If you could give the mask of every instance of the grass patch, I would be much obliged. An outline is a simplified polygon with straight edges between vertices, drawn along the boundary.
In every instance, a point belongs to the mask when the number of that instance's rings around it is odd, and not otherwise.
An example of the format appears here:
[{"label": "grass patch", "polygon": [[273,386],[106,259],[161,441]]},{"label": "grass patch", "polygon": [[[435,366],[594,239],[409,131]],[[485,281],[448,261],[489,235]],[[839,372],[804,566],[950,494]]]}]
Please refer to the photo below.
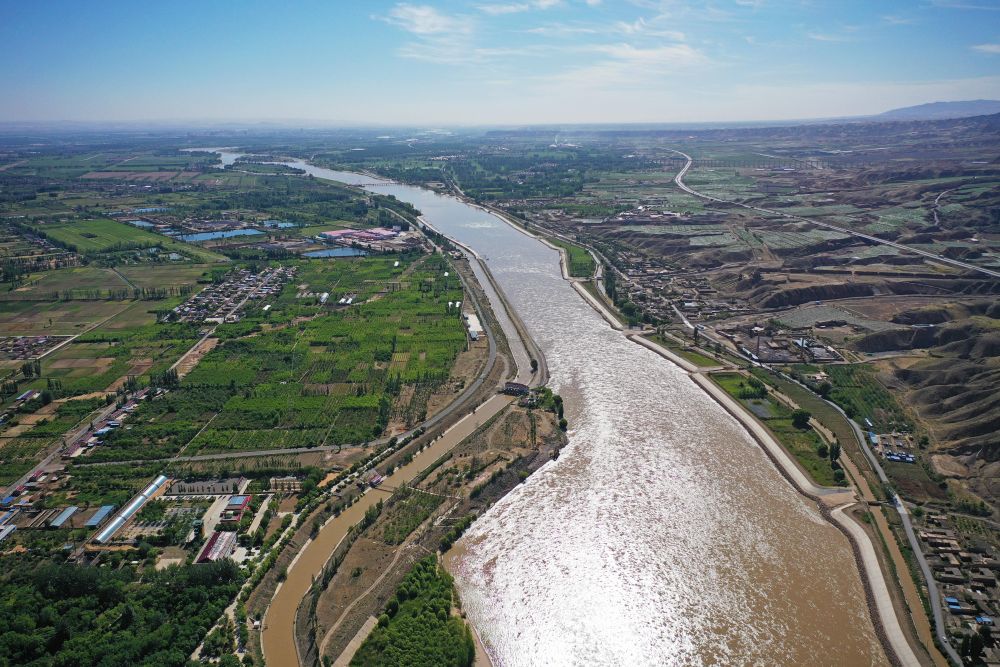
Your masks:
[{"label": "grass patch", "polygon": [[721,363],[715,359],[686,346],[681,345],[669,338],[657,335],[654,335],[649,338],[657,343],[698,366],[703,367],[710,367],[717,366]]},{"label": "grass patch", "polygon": [[566,250],[568,255],[568,264],[567,269],[570,276],[575,277],[588,278],[593,275],[596,267],[593,257],[586,249],[577,245],[561,239],[553,237],[547,237],[548,241],[557,246]]}]

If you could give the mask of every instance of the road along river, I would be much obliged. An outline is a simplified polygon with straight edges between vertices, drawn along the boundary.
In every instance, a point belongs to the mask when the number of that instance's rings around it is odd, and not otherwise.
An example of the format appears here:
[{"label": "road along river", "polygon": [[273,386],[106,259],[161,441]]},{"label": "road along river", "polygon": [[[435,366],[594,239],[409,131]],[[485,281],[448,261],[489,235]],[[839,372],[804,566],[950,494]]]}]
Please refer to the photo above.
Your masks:
[{"label": "road along river", "polygon": [[849,542],[810,502],[794,490],[741,425],[675,365],[612,329],[561,276],[558,253],[490,214],[458,200],[415,187],[381,183],[371,177],[290,163],[318,177],[361,185],[413,204],[435,228],[480,253],[547,359],[553,389],[565,397],[570,442],[560,456],[495,505],[469,529],[450,561],[465,609],[497,665],[706,665],[715,664],[810,665],[880,665],[888,663],[873,627]]}]

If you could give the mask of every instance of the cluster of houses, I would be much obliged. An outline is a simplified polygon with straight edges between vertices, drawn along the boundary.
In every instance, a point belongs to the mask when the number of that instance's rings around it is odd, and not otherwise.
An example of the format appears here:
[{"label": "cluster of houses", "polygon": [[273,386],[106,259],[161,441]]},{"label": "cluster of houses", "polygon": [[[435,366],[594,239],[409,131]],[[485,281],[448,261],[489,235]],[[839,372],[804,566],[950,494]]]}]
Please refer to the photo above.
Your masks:
[{"label": "cluster of houses", "polygon": [[[995,558],[990,547],[983,544],[967,544],[968,540],[952,527],[950,518],[940,514],[930,512],[926,517],[925,525],[918,533],[928,563],[932,569],[941,593],[948,628],[960,634],[978,630],[984,626],[988,627],[996,640],[1000,640],[1000,628],[993,628],[1000,609],[1000,589],[997,582],[997,574],[1000,570],[1000,561]],[[1000,664],[1000,652],[993,648],[986,648],[986,664]]]},{"label": "cluster of houses", "polygon": [[42,356],[58,344],[63,342],[68,338],[64,336],[6,336],[0,338],[0,358],[12,360],[26,360]]},{"label": "cluster of houses", "polygon": [[[83,508],[76,505],[71,505],[54,508],[38,509],[27,507],[10,507],[0,510],[0,544],[6,540],[18,530],[41,530],[74,529],[84,528],[89,529],[100,529],[108,520],[116,508],[115,504]],[[45,476],[57,480],[61,474],[53,473]]]},{"label": "cluster of houses", "polygon": [[181,322],[210,323],[235,322],[239,321],[241,311],[250,300],[262,299],[280,294],[285,285],[293,279],[297,271],[296,267],[285,266],[265,268],[257,274],[247,269],[240,269],[232,272],[220,283],[209,286],[183,303],[175,307],[172,312],[172,318]]},{"label": "cluster of houses", "polygon": [[676,275],[674,270],[656,261],[635,253],[621,253],[625,266],[624,270],[619,271],[618,292],[625,295],[646,314],[659,320],[671,320],[679,309],[689,321],[708,321],[750,311],[748,304],[739,299],[721,298],[717,289],[712,286],[704,276],[688,276]]}]

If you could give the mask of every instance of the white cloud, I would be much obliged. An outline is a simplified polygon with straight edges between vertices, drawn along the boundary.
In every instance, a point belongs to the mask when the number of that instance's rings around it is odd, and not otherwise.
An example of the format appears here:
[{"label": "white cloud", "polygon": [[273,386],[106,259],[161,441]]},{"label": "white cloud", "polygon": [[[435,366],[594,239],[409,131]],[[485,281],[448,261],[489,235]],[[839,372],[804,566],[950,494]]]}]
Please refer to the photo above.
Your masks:
[{"label": "white cloud", "polygon": [[428,5],[414,5],[407,3],[399,3],[392,8],[386,16],[375,17],[414,35],[417,39],[402,45],[397,52],[403,57],[441,63],[458,63],[468,61],[473,50],[472,37],[475,27],[474,21],[466,16],[445,14]]},{"label": "white cloud", "polygon": [[882,20],[886,23],[892,25],[910,25],[916,23],[914,18],[898,15],[883,15]]},{"label": "white cloud", "polygon": [[985,44],[980,44],[972,46],[971,48],[976,51],[981,53],[992,54],[1000,54],[1000,43],[987,43]]},{"label": "white cloud", "polygon": [[477,5],[477,9],[489,15],[501,15],[525,12],[537,9],[542,10],[553,8],[562,4],[562,0],[531,0],[530,2],[508,3],[492,3]]},{"label": "white cloud", "polygon": [[837,43],[850,41],[850,38],[842,35],[814,32],[810,32],[806,35],[811,40],[832,43]]},{"label": "white cloud", "polygon": [[992,4],[988,1],[984,2],[971,2],[964,0],[931,0],[931,4],[936,7],[947,9],[974,10],[987,11],[1000,11],[1000,4]]},{"label": "white cloud", "polygon": [[599,34],[597,28],[559,23],[555,23],[525,30],[525,33],[549,36],[559,36],[585,34]]},{"label": "white cloud", "polygon": [[708,58],[698,50],[686,44],[677,44],[645,48],[626,43],[596,45],[580,48],[580,52],[599,54],[604,57],[594,62],[550,75],[541,75],[533,79],[541,94],[550,95],[557,99],[585,98],[589,95],[599,94],[617,95],[625,93],[639,95],[635,99],[640,99],[651,89],[656,89],[668,75],[685,75],[694,67],[700,68],[709,63]]},{"label": "white cloud", "polygon": [[706,62],[706,57],[701,52],[686,44],[677,44],[645,48],[637,47],[631,44],[624,43],[613,45],[600,45],[593,48],[596,52],[605,54],[617,60],[624,61],[638,65],[690,65]]},{"label": "white cloud", "polygon": [[659,37],[682,42],[685,38],[685,34],[679,31],[659,28],[654,24],[664,17],[658,17],[650,21],[640,18],[631,23],[620,21],[616,22],[613,29],[617,32],[627,35],[644,35],[652,37]]},{"label": "white cloud", "polygon": [[472,30],[472,22],[467,18],[443,14],[433,7],[428,5],[413,5],[406,3],[400,3],[391,9],[389,14],[382,19],[391,24],[417,35],[462,34],[469,34]]}]

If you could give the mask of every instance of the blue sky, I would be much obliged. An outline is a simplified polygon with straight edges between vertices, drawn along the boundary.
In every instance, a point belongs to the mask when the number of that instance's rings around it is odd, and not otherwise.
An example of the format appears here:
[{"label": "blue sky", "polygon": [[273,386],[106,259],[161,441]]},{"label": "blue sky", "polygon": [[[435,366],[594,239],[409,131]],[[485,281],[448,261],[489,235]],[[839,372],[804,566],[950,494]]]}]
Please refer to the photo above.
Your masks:
[{"label": "blue sky", "polygon": [[429,125],[600,122],[674,122],[788,119],[863,114],[930,101],[1000,97],[1000,0],[709,0],[462,0],[281,2],[245,0],[138,2],[49,2],[0,0],[0,120],[289,120]]}]

